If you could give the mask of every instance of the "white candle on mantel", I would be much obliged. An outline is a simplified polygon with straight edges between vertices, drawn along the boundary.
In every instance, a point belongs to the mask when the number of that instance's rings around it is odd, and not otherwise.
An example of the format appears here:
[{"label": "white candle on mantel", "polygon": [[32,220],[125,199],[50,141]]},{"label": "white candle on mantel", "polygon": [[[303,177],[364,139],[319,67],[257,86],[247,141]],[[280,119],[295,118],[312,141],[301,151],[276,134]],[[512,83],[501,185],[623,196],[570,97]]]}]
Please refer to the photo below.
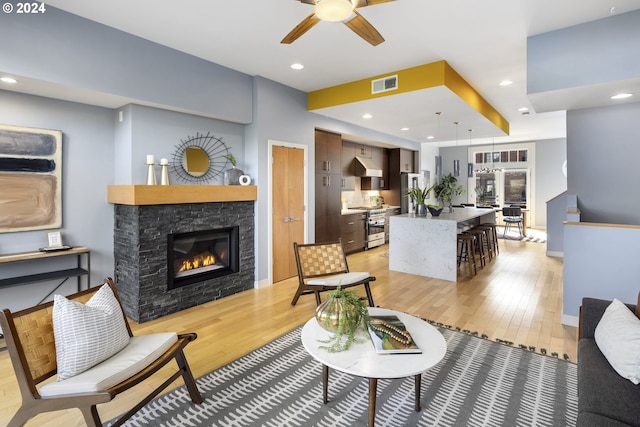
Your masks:
[{"label": "white candle on mantel", "polygon": [[146,163],[150,165],[155,163],[154,155],[150,155],[152,154],[148,155],[147,154],[147,159]]},{"label": "white candle on mantel", "polygon": [[168,159],[164,158],[162,158],[160,162],[161,165],[168,165]]}]

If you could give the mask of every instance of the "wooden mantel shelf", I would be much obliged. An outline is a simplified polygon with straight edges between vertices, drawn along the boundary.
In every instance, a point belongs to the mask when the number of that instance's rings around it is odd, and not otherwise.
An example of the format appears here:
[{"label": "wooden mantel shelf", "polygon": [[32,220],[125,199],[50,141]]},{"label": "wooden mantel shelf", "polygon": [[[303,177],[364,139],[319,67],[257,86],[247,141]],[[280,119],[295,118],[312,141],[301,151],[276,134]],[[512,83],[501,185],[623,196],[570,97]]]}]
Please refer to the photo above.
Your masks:
[{"label": "wooden mantel shelf", "polygon": [[242,201],[257,201],[257,186],[223,185],[170,185],[166,186],[160,185],[108,185],[108,203],[128,205],[154,205],[173,204],[196,203]]}]

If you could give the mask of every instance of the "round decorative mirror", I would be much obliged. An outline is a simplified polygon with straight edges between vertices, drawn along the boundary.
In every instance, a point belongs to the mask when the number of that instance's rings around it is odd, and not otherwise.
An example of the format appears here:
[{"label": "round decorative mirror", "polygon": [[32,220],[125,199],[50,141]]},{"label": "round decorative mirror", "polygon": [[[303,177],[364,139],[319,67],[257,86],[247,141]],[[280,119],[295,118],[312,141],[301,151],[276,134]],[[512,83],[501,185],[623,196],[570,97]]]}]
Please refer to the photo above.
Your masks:
[{"label": "round decorative mirror", "polygon": [[186,173],[194,177],[202,177],[209,169],[209,157],[207,153],[203,148],[195,146],[188,146],[185,150],[182,160],[182,167]]},{"label": "round decorative mirror", "polygon": [[227,157],[229,150],[223,140],[208,133],[206,135],[196,134],[195,137],[188,136],[186,140],[181,140],[181,144],[177,146],[173,156],[172,166],[175,173],[181,181],[190,182],[196,182],[209,181],[223,172],[228,162]]}]

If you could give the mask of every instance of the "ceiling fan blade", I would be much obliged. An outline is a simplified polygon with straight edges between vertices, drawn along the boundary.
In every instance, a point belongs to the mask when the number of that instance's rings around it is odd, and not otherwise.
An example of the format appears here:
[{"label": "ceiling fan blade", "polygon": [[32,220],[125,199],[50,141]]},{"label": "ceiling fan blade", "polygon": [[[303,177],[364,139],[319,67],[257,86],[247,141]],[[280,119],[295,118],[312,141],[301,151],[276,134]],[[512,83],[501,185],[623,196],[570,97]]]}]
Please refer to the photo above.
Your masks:
[{"label": "ceiling fan blade", "polygon": [[319,22],[320,22],[320,19],[316,17],[315,13],[312,13],[295,27],[292,31],[285,36],[281,42],[283,44],[291,44]]},{"label": "ceiling fan blade", "polygon": [[366,41],[372,45],[375,46],[385,41],[385,40],[377,30],[361,15],[355,10],[354,11],[355,16],[351,19],[344,22],[348,27]]},{"label": "ceiling fan blade", "polygon": [[356,0],[355,5],[356,8],[368,6],[371,6],[384,3],[390,2],[396,0]]}]

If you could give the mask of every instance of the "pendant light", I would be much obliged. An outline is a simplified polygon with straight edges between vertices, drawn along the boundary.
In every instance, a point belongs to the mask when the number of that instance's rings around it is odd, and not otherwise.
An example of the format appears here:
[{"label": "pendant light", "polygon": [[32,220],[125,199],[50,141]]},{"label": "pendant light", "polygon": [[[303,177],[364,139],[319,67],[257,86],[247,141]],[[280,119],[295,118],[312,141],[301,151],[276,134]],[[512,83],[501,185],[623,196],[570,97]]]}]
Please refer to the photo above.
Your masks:
[{"label": "pendant light", "polygon": [[437,143],[438,153],[435,157],[435,175],[439,178],[442,174],[442,158],[440,154],[439,154],[441,135],[440,126],[441,112],[436,112],[436,114],[438,118],[438,141]]},{"label": "pendant light", "polygon": [[[472,179],[473,175],[473,162],[468,161],[467,168],[467,177]],[[468,129],[469,133],[469,144],[467,152],[467,157],[469,157],[469,154],[472,143],[472,128]]]},{"label": "pendant light", "polygon": [[[453,163],[453,175],[457,178],[460,174],[460,161],[458,160],[454,160]],[[456,134],[456,148],[458,145],[458,127],[459,123],[458,121],[454,122],[454,123],[456,127],[455,136]]]},{"label": "pendant light", "polygon": [[490,173],[501,172],[505,170],[502,168],[496,168],[495,165],[494,153],[495,147],[495,138],[492,137],[492,148],[491,155],[492,167],[490,168],[486,166],[476,170],[475,172],[478,173]]}]

